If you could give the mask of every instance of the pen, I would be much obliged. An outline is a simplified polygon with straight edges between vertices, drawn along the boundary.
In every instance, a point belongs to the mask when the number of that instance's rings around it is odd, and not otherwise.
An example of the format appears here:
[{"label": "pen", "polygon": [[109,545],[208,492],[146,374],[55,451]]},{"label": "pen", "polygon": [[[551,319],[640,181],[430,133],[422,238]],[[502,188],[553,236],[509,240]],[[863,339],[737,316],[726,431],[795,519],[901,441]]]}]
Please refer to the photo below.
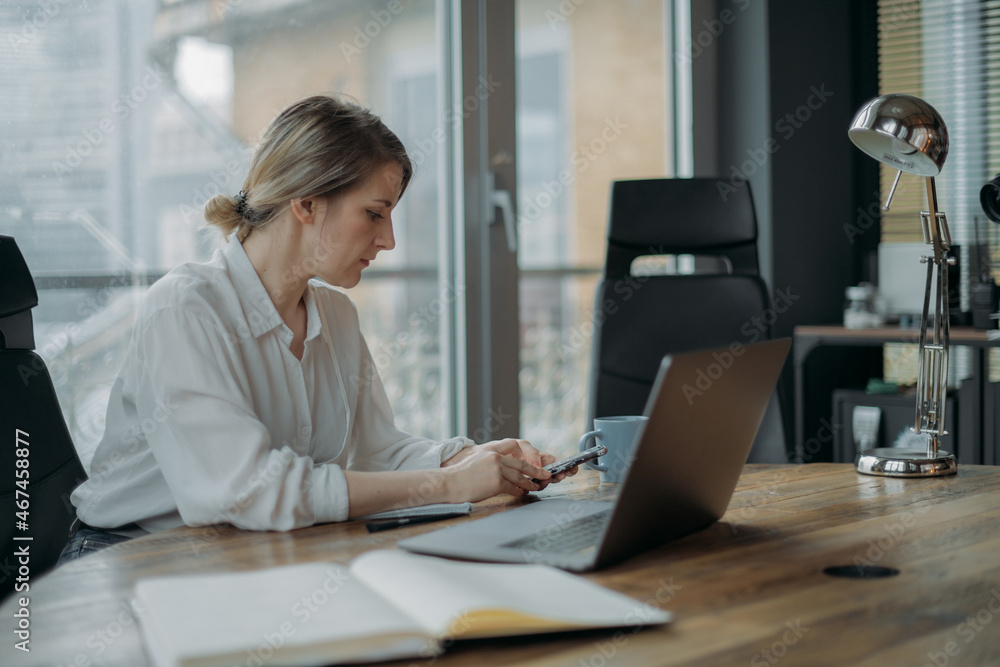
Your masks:
[{"label": "pen", "polygon": [[387,530],[445,519],[469,515],[466,513],[446,513],[423,516],[408,517],[404,518],[389,520],[370,522],[366,523],[367,530],[371,533],[380,531]]}]

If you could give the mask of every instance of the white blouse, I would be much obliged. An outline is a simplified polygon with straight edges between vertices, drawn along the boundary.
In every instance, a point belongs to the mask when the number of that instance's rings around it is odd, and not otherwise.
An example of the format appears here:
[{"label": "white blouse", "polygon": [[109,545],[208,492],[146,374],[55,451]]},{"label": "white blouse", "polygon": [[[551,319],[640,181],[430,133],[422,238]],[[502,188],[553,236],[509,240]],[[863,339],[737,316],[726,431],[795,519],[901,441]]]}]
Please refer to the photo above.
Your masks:
[{"label": "white blouse", "polygon": [[124,364],[111,392],[104,435],[91,461],[90,477],[70,497],[83,523],[109,529],[134,522],[149,532],[180,526],[227,522],[245,529],[285,530],[348,518],[348,492],[343,469],[370,471],[434,468],[472,442],[462,437],[439,442],[411,436],[395,428],[391,407],[360,329],[356,309],[345,294],[314,281],[306,289],[307,333],[301,362],[288,349],[294,335],[281,319],[240,243],[234,239],[208,263],[180,265],[153,285],[142,300]]}]

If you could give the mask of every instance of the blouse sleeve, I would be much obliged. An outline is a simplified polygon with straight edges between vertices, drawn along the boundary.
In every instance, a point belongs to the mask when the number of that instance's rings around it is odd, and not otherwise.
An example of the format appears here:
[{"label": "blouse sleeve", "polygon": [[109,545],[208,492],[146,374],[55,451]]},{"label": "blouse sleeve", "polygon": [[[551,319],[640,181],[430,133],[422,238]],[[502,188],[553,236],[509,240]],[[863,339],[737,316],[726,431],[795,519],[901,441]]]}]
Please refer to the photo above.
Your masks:
[{"label": "blouse sleeve", "polygon": [[361,333],[357,330],[360,352],[360,366],[355,381],[358,387],[358,396],[354,429],[353,450],[349,465],[350,469],[371,471],[386,470],[409,470],[437,468],[446,460],[465,447],[473,446],[474,442],[466,438],[460,437],[439,441],[413,436],[398,429],[395,424],[393,412],[371,353]]},{"label": "blouse sleeve", "polygon": [[248,378],[239,353],[240,340],[211,318],[171,306],[147,316],[136,332],[136,351],[144,363],[134,365],[136,408],[151,450],[186,524],[195,525],[228,522],[240,528],[259,530],[287,530],[322,522],[345,520],[348,515],[347,485],[342,470],[337,465],[315,465],[311,457],[296,454],[287,445],[275,449],[267,428],[257,419],[251,406]]}]

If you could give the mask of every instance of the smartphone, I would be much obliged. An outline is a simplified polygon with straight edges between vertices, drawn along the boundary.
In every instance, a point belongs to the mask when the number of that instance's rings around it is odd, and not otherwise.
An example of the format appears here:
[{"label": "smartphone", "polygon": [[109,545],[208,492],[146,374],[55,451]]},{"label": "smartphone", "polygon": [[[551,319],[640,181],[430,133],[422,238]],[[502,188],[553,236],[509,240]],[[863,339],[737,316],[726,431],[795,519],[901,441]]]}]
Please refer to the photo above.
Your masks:
[{"label": "smartphone", "polygon": [[[601,456],[607,453],[607,448],[603,445],[600,444],[571,456],[544,466],[553,476],[564,471]],[[532,481],[538,482],[538,480],[534,479]]]}]

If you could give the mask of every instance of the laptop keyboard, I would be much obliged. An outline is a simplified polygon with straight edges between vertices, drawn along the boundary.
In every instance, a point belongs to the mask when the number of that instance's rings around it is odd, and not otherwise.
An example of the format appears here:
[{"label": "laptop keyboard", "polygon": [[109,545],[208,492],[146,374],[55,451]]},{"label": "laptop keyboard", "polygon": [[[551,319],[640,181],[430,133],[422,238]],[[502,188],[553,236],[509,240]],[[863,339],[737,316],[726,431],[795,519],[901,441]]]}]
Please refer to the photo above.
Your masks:
[{"label": "laptop keyboard", "polygon": [[556,527],[509,542],[503,545],[510,548],[525,549],[537,552],[558,553],[575,553],[596,547],[602,531],[611,511],[607,509],[572,521],[561,526]]}]

